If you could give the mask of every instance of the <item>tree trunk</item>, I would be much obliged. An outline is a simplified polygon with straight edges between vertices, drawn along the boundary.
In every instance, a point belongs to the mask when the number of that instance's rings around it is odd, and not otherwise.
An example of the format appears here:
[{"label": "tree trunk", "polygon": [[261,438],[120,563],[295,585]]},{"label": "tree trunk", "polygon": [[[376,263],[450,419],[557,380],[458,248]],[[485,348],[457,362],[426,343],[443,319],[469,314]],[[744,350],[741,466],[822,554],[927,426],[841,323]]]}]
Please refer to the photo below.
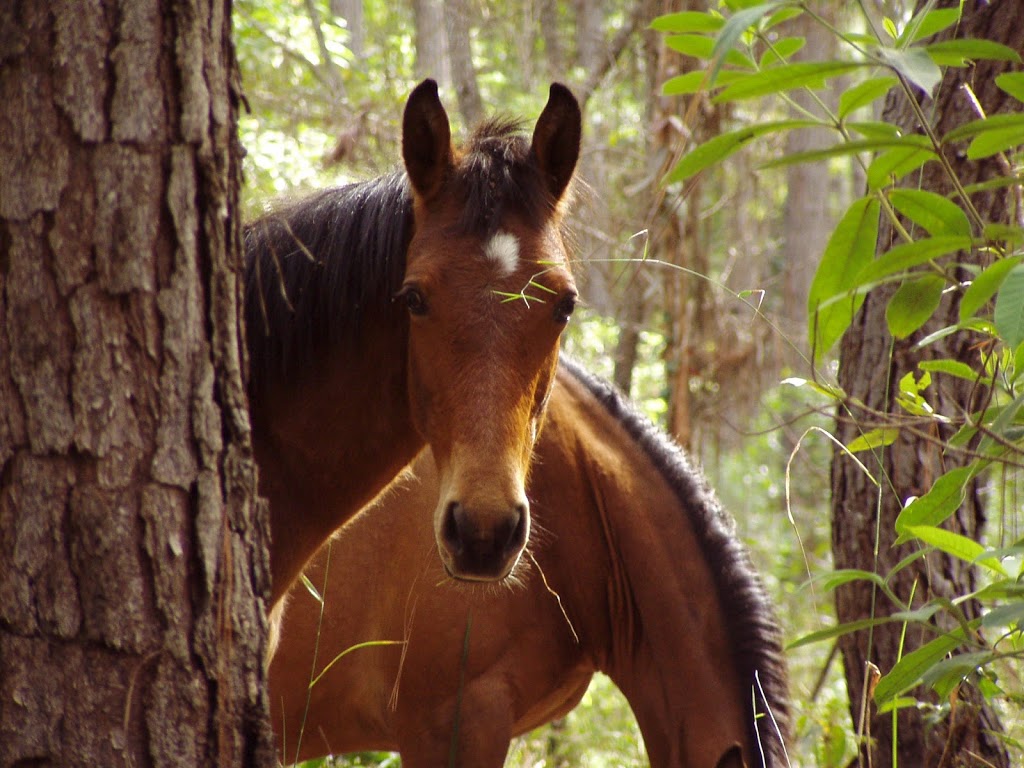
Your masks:
[{"label": "tree trunk", "polygon": [[443,88],[451,83],[451,75],[448,63],[448,40],[445,25],[445,13],[443,4],[438,0],[413,0],[416,55],[415,70],[417,79],[431,78],[436,79]]},{"label": "tree trunk", "polygon": [[[834,451],[832,469],[832,524],[835,567],[864,569],[887,575],[913,548],[895,545],[894,521],[905,498],[926,493],[937,476],[968,461],[960,453],[942,453],[940,442],[919,439],[903,430],[898,441],[882,453],[879,465],[868,468],[883,479],[879,492],[841,451]],[[837,437],[844,444],[859,433],[855,421],[874,420],[872,412],[897,414],[898,381],[923,359],[949,357],[978,366],[977,338],[965,333],[953,334],[920,350],[915,345],[925,334],[958,321],[957,295],[948,293],[930,323],[909,338],[894,341],[887,332],[885,308],[896,287],[888,284],[871,292],[841,343],[839,380],[848,400],[838,420]],[[915,708],[902,708],[898,717],[897,752],[900,765],[967,765],[1006,766],[1009,760],[1000,741],[987,731],[1000,731],[998,720],[975,692],[963,689],[953,717],[926,724],[927,714]],[[974,68],[950,69],[940,86],[934,104],[925,99],[924,114],[934,116],[938,135],[977,117],[960,84],[969,81],[987,114],[1018,109],[1019,105],[993,85],[995,76],[1007,68],[1003,62],[981,62]],[[842,637],[840,642],[854,722],[859,724],[867,661],[888,672],[900,656],[902,624],[896,622]],[[933,553],[900,571],[890,582],[894,591],[908,603],[913,592],[915,606],[936,598],[961,596],[975,588],[975,569],[939,553]],[[959,35],[995,40],[1017,50],[1024,50],[1024,6],[1014,3],[967,2]],[[843,586],[836,595],[839,622],[891,614],[895,609],[865,581]],[[976,409],[980,395],[970,382],[945,376],[928,394],[938,413],[957,414]],[[869,734],[874,745],[869,762],[875,768],[890,766],[893,736],[891,714],[869,716]],[[973,488],[949,524],[955,531],[976,539],[985,519],[978,488]],[[995,158],[975,163],[950,150],[947,157],[966,186],[999,173]],[[971,199],[988,221],[1007,221],[1009,196],[1000,190],[979,193]],[[893,90],[886,101],[885,118],[910,133],[917,129],[915,117],[902,93]],[[911,184],[945,195],[951,187],[933,162]],[[901,647],[904,656],[930,638],[912,624]],[[880,252],[895,242],[892,228],[884,221],[879,236]],[[968,602],[959,606],[969,618],[977,615],[978,605]],[[939,425],[935,439],[948,440],[950,431]],[[960,254],[961,261],[981,258],[976,254]],[[918,691],[919,698],[927,699],[931,692]]]},{"label": "tree trunk", "polygon": [[365,26],[363,4],[363,0],[331,0],[329,8],[332,15],[345,20],[349,35],[348,46],[355,60],[361,60],[365,54]]},{"label": "tree trunk", "polygon": [[0,610],[0,766],[201,765],[271,766],[273,759],[264,692],[265,600],[269,585],[266,512],[257,499],[240,351],[239,224],[240,151],[236,136],[238,74],[230,38],[229,3],[137,1],[114,7],[99,2],[25,2],[0,5]]},{"label": "tree trunk", "polygon": [[443,3],[445,27],[448,43],[448,58],[460,113],[469,129],[475,126],[483,119],[484,112],[472,56],[472,35],[471,12],[467,0],[447,0]]}]

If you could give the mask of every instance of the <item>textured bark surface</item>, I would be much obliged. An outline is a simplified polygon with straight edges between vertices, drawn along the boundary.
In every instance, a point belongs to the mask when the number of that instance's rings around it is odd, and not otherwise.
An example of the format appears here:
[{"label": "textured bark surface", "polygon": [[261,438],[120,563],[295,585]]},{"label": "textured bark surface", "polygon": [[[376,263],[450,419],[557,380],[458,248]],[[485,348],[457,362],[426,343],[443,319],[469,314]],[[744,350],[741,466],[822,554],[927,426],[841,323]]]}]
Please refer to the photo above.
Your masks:
[{"label": "textured bark surface", "polygon": [[[960,454],[942,451],[940,441],[950,437],[952,430],[921,423],[932,439],[916,437],[904,429],[898,441],[885,451],[882,465],[868,465],[873,474],[883,478],[881,494],[840,451],[834,452],[832,471],[832,519],[835,568],[861,568],[886,574],[915,547],[894,545],[894,522],[904,499],[925,493],[939,475],[968,461]],[[960,332],[919,350],[914,346],[925,334],[957,322],[958,296],[948,293],[930,323],[907,339],[894,341],[887,332],[884,310],[896,287],[888,285],[871,293],[841,343],[839,382],[848,396],[849,418],[844,410],[839,419],[837,437],[845,444],[859,432],[850,417],[866,425],[877,421],[876,411],[900,417],[903,412],[895,403],[899,380],[923,359],[954,358],[978,366],[978,338]],[[927,723],[924,712],[911,708],[901,710],[898,725],[899,765],[1008,765],[1008,758],[998,739],[987,731],[1001,728],[993,712],[966,686],[953,718]],[[972,68],[948,70],[934,101],[922,100],[925,115],[931,115],[939,136],[977,116],[960,84],[967,81],[988,114],[1018,109],[1019,105],[995,86],[993,78],[1007,67],[1003,62],[983,62]],[[858,723],[868,660],[887,673],[899,658],[902,624],[894,623],[843,637],[840,642],[854,722]],[[915,606],[934,598],[959,596],[974,589],[976,573],[963,563],[934,552],[901,571],[891,582],[896,594],[908,601],[913,590]],[[1018,51],[1024,50],[1024,7],[1018,3],[965,3],[960,36],[996,40]],[[894,613],[895,608],[865,582],[854,582],[836,592],[839,622]],[[927,394],[939,413],[958,414],[976,409],[983,395],[967,381],[940,376]],[[977,488],[973,488],[947,526],[975,539],[985,520]],[[891,765],[892,715],[870,717],[870,735],[875,742],[870,764],[876,768]],[[951,150],[947,156],[965,185],[999,174],[997,160],[974,163]],[[1011,198],[1003,189],[972,197],[981,215],[989,221],[1007,221]],[[909,132],[920,130],[903,94],[892,92],[887,99],[884,118]],[[919,187],[943,194],[950,193],[950,185],[933,162],[923,168]],[[911,624],[902,648],[904,655],[933,637]],[[896,242],[891,226],[884,222],[879,237],[880,252]],[[977,614],[978,605],[967,603],[960,606],[969,617]],[[979,254],[959,254],[960,261],[980,258]]]},{"label": "textured bark surface", "polygon": [[263,602],[269,586],[266,512],[257,502],[240,350],[239,223],[235,217],[241,176],[236,135],[237,71],[230,39],[229,3],[218,0],[30,2],[0,4],[0,564],[0,766],[159,765],[272,765],[262,663],[266,633]]}]

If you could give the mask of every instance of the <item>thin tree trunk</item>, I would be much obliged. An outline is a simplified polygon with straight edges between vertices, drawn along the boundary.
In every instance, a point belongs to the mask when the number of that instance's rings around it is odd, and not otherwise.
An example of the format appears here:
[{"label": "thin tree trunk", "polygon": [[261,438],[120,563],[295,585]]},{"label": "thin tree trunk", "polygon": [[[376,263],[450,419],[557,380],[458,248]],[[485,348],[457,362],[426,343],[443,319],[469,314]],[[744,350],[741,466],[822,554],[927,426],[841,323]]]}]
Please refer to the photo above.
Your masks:
[{"label": "thin tree trunk", "polygon": [[443,86],[449,85],[451,81],[451,74],[448,62],[448,38],[447,38],[444,6],[440,0],[413,0],[416,54],[415,71],[418,79],[433,78]]},{"label": "thin tree trunk", "polygon": [[446,0],[444,7],[445,28],[449,45],[448,49],[452,80],[456,93],[459,109],[467,125],[473,127],[483,119],[484,111],[472,57],[472,34],[471,13],[467,0]]},{"label": "thin tree trunk", "polygon": [[332,15],[345,20],[349,36],[348,46],[356,60],[361,60],[365,54],[365,27],[363,5],[363,0],[330,0],[330,10]]},{"label": "thin tree trunk", "polygon": [[[883,480],[879,491],[841,451],[834,451],[832,469],[832,524],[835,567],[864,569],[886,575],[912,549],[895,545],[894,521],[905,499],[925,493],[939,475],[968,461],[960,454],[941,451],[941,442],[950,438],[949,429],[937,424],[932,440],[918,439],[903,430],[897,442],[884,451],[879,465],[868,468]],[[952,334],[920,350],[915,345],[925,334],[958,321],[958,296],[948,293],[930,323],[909,338],[895,341],[888,334],[884,310],[896,287],[885,286],[871,292],[841,344],[839,382],[849,398],[837,424],[837,438],[844,444],[858,433],[855,420],[871,419],[874,412],[899,414],[895,401],[900,379],[925,358],[952,358],[977,366],[976,337],[966,333]],[[1000,730],[998,719],[973,688],[963,687],[952,717],[929,723],[927,714],[913,707],[898,711],[897,755],[900,765],[938,765],[945,752],[943,765],[1008,766],[1006,751],[993,733]],[[931,638],[912,624],[904,639],[900,622],[845,636],[840,641],[854,722],[858,724],[868,661],[887,673],[899,659]],[[960,85],[969,80],[987,114],[1020,108],[993,83],[996,75],[1007,68],[1003,62],[982,62],[972,68],[951,68],[938,89],[936,102],[923,101],[925,115],[934,115],[938,135],[977,117]],[[931,599],[964,595],[975,588],[975,569],[935,551],[896,574],[889,583],[901,599],[919,605]],[[959,35],[999,41],[1016,50],[1024,50],[1024,6],[1014,3],[967,2]],[[865,582],[854,582],[836,591],[839,622],[891,614],[896,609]],[[938,413],[958,414],[976,409],[982,396],[969,382],[946,376],[928,391]],[[869,763],[875,768],[890,767],[893,735],[891,714],[870,715],[866,725],[873,743]],[[978,488],[971,487],[962,506],[949,524],[952,529],[976,540],[985,519]],[[975,163],[950,150],[947,157],[965,185],[991,177],[999,171],[995,159]],[[886,102],[885,119],[910,133],[918,130],[914,114],[902,93],[893,90]],[[1001,191],[977,193],[971,200],[988,221],[1007,221],[1007,196]],[[926,166],[914,185],[945,195],[950,186],[934,163]],[[892,244],[896,235],[885,221],[878,236],[880,251]],[[959,605],[969,618],[977,615],[978,605],[970,601]],[[970,260],[973,254],[960,254],[960,260]]]},{"label": "thin tree trunk", "polygon": [[229,3],[137,1],[113,9],[103,3],[4,3],[0,13],[0,564],[0,765],[110,766],[114,765],[269,766],[273,761],[264,688],[265,618],[262,605],[269,587],[265,510],[257,503],[240,351],[239,228],[240,149],[236,137],[238,74],[230,38]]}]

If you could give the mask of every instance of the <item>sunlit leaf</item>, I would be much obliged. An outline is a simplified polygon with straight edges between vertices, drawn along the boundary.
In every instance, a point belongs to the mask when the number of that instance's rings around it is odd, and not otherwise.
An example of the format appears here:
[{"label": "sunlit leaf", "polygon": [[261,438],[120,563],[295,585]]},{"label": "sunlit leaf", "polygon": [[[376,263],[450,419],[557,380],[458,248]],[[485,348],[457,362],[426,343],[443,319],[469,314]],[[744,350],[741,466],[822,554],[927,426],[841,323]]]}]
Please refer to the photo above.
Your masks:
[{"label": "sunlit leaf", "polygon": [[997,559],[981,557],[986,550],[981,544],[974,540],[960,534],[939,527],[924,525],[915,526],[911,525],[904,528],[905,533],[918,539],[953,557],[972,564],[978,564],[995,573],[1004,577],[1008,575]]},{"label": "sunlit leaf", "polygon": [[718,103],[759,97],[797,88],[811,88],[822,87],[828,79],[836,77],[865,65],[857,62],[824,61],[820,62],[800,62],[787,64],[760,72],[748,75],[723,89],[713,100]]},{"label": "sunlit leaf", "polygon": [[948,254],[969,249],[973,243],[970,237],[945,235],[938,237],[925,238],[909,243],[903,243],[892,248],[879,258],[866,265],[856,277],[856,285],[873,283],[891,275],[900,273]]},{"label": "sunlit leaf", "polygon": [[871,196],[856,200],[849,208],[833,232],[814,276],[808,298],[809,334],[810,345],[817,356],[824,355],[843,334],[863,300],[863,296],[851,297],[849,301],[836,302],[826,306],[821,306],[829,299],[844,294],[858,285],[855,277],[873,257],[878,230],[880,202]]},{"label": "sunlit leaf", "polygon": [[879,54],[891,67],[909,81],[929,94],[943,77],[941,71],[929,54],[919,48],[899,49],[881,48]]},{"label": "sunlit leaf", "polygon": [[1021,58],[1018,52],[1007,46],[993,41],[981,39],[955,39],[941,41],[929,44],[923,49],[936,64],[946,66],[962,66],[971,60],[989,60],[1021,62]]},{"label": "sunlit leaf", "polygon": [[1018,100],[1024,102],[1024,72],[1011,72],[1000,74],[995,78],[995,82],[998,87]]},{"label": "sunlit leaf", "polygon": [[860,452],[890,445],[896,440],[899,434],[899,428],[877,428],[869,431],[859,436],[847,443],[847,449],[852,453]]},{"label": "sunlit leaf", "polygon": [[937,360],[926,360],[918,363],[918,367],[922,370],[942,373],[966,380],[971,381],[977,381],[980,373],[962,361],[951,359],[939,359]]},{"label": "sunlit leaf", "polygon": [[765,68],[778,65],[785,62],[793,55],[804,47],[806,40],[804,37],[787,37],[773,42],[771,48],[765,51],[759,63],[761,68]]},{"label": "sunlit leaf", "polygon": [[804,120],[788,120],[748,126],[732,132],[719,135],[698,146],[686,154],[666,178],[666,183],[672,183],[684,180],[731,155],[752,139],[764,134],[804,127],[818,124],[814,121]]},{"label": "sunlit leaf", "polygon": [[868,104],[885,95],[898,82],[896,78],[890,75],[867,79],[844,91],[840,96],[837,114],[841,120],[854,111]]},{"label": "sunlit leaf", "polygon": [[1000,130],[986,132],[975,137],[967,149],[967,157],[973,160],[982,159],[1017,147],[1024,144],[1024,132],[1019,128],[1005,128]]},{"label": "sunlit leaf", "polygon": [[712,56],[711,78],[713,82],[723,62],[734,49],[740,38],[746,30],[757,24],[765,17],[785,2],[777,0],[775,2],[763,3],[759,5],[747,8],[732,15],[719,32],[715,41]]},{"label": "sunlit leaf", "polygon": [[947,198],[930,191],[918,189],[896,188],[888,193],[889,200],[899,212],[932,235],[971,235],[971,226],[966,214],[960,207]]},{"label": "sunlit leaf", "polygon": [[698,32],[709,33],[716,32],[724,25],[725,21],[722,17],[709,13],[694,11],[684,11],[657,16],[651,23],[650,28],[656,31],[676,33],[687,33]]},{"label": "sunlit leaf", "polygon": [[933,9],[917,15],[910,20],[897,40],[897,45],[904,46],[935,34],[955,24],[960,19],[960,7],[943,9]]},{"label": "sunlit leaf", "polygon": [[883,152],[872,161],[867,172],[867,178],[870,189],[877,189],[899,180],[907,174],[915,170],[936,156],[933,148],[925,137],[912,134],[903,137],[903,145]]},{"label": "sunlit leaf", "polygon": [[965,497],[967,484],[978,471],[974,464],[950,470],[938,478],[927,493],[917,498],[901,510],[895,522],[895,529],[900,535],[900,541],[906,541],[904,533],[907,528],[915,526],[938,526],[957,510]]}]

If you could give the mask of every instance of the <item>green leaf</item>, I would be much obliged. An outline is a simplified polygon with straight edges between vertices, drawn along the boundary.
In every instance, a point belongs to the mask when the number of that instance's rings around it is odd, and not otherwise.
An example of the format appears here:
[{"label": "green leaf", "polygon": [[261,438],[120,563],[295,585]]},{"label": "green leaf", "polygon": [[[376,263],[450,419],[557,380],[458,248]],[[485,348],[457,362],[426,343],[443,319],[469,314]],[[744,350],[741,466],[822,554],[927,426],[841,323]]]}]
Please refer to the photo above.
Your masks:
[{"label": "green leaf", "polygon": [[900,535],[898,543],[902,543],[906,538],[904,534],[909,527],[920,526],[938,526],[957,510],[965,497],[967,484],[978,471],[974,464],[950,470],[938,478],[927,493],[915,499],[901,510],[895,522],[895,529]]},{"label": "green leaf", "polygon": [[731,155],[752,139],[764,134],[804,127],[818,124],[814,121],[804,120],[788,120],[748,126],[729,133],[719,135],[691,150],[668,175],[665,180],[668,184],[684,180]]},{"label": "green leaf", "polygon": [[930,95],[935,86],[939,83],[942,77],[941,71],[929,54],[919,48],[899,49],[883,48],[878,51],[881,58],[893,69],[900,74],[907,80],[923,90]]},{"label": "green leaf", "polygon": [[942,143],[945,144],[976,136],[986,132],[1013,128],[1024,130],[1024,113],[1001,113],[982,118],[976,119],[949,131],[942,139]]},{"label": "green leaf", "polygon": [[925,137],[911,134],[903,137],[904,146],[896,147],[879,154],[871,163],[867,172],[869,189],[876,190],[895,182],[936,157],[935,152]]},{"label": "green leaf", "polygon": [[855,581],[869,581],[884,589],[889,588],[883,578],[874,572],[860,569],[839,569],[827,572],[813,580],[814,585],[826,592],[830,592],[848,583]]},{"label": "green leaf", "polygon": [[934,9],[918,15],[910,20],[897,40],[897,45],[902,47],[935,34],[955,24],[960,19],[960,7],[944,9]]},{"label": "green leaf", "polygon": [[1005,577],[1009,576],[997,559],[981,557],[986,550],[981,544],[960,534],[939,527],[924,525],[905,526],[904,532],[930,545],[951,556],[971,564],[979,564],[999,575]]},{"label": "green leaf", "polygon": [[650,28],[655,31],[675,33],[689,33],[694,32],[709,33],[716,32],[724,26],[725,21],[722,17],[709,13],[694,11],[686,11],[682,12],[671,13],[656,17],[651,23]]},{"label": "green leaf", "polygon": [[[696,70],[671,78],[662,85],[662,92],[666,95],[686,95],[710,89],[709,80],[709,74],[707,70]],[[720,72],[717,80],[717,88],[736,79],[739,73],[729,70]]]},{"label": "green leaf", "polygon": [[855,285],[861,285],[877,282],[883,278],[902,272],[950,253],[970,249],[972,245],[971,237],[946,235],[938,237],[926,238],[909,243],[905,243],[895,246],[876,260],[864,267],[856,277]]},{"label": "green leaf", "polygon": [[928,360],[919,362],[918,367],[925,371],[942,373],[973,382],[979,380],[979,372],[961,361],[953,359],[939,359],[937,360]]},{"label": "green leaf", "polygon": [[941,66],[964,66],[968,60],[989,60],[1021,62],[1021,57],[1017,52],[1007,46],[989,40],[979,39],[956,39],[942,41],[926,45],[924,49],[935,63]]},{"label": "green leaf", "polygon": [[995,78],[995,82],[998,87],[1018,100],[1024,102],[1024,72],[1013,72],[1000,74]]},{"label": "green leaf", "polygon": [[950,658],[940,660],[924,673],[921,678],[921,683],[932,687],[941,699],[946,699],[955,688],[967,677],[972,674],[980,667],[994,660],[997,656],[991,651],[980,651],[976,652],[956,654]]},{"label": "green leaf", "polygon": [[1011,349],[1016,349],[1024,340],[1024,265],[1016,265],[1010,271],[1002,283],[996,297],[993,319],[997,332]]},{"label": "green leaf", "polygon": [[974,160],[986,158],[996,154],[1024,144],[1024,132],[1019,128],[1005,128],[1000,130],[987,132],[974,138],[967,150],[967,157]]},{"label": "green leaf", "polygon": [[869,431],[857,437],[849,442],[846,447],[852,453],[868,450],[872,450],[876,448],[890,445],[896,440],[899,434],[899,428],[877,428]]},{"label": "green leaf", "polygon": [[846,90],[840,96],[837,115],[841,120],[851,113],[883,96],[899,82],[896,77],[886,75],[865,80]]},{"label": "green leaf", "polygon": [[999,260],[989,266],[973,279],[961,298],[959,309],[959,318],[962,323],[974,316],[976,312],[984,306],[996,294],[1009,272],[1021,263],[1021,257],[1012,257]]},{"label": "green leaf", "polygon": [[862,295],[852,296],[848,302],[834,302],[827,306],[821,306],[828,300],[846,293],[859,285],[855,277],[873,257],[878,230],[880,203],[876,198],[870,196],[859,199],[852,204],[836,227],[826,247],[813,279],[808,298],[809,334],[810,346],[817,356],[824,355],[843,334],[864,299]]},{"label": "green leaf", "polygon": [[963,641],[963,631],[958,629],[934,639],[903,657],[889,672],[880,679],[874,691],[875,703],[881,704],[898,696],[918,684],[923,674],[936,663],[960,645]]},{"label": "green leaf", "polygon": [[1024,622],[1024,601],[996,607],[986,613],[982,618],[982,626],[987,628],[1000,627],[1007,627]]},{"label": "green leaf", "polygon": [[[762,164],[758,167],[763,169],[786,166],[799,163],[814,162],[838,156],[842,156],[864,152],[873,152],[885,147],[902,146],[906,143],[902,137],[884,137],[842,142],[829,147],[801,152],[790,153]],[[814,127],[827,127],[822,124],[815,124]]]},{"label": "green leaf", "polygon": [[897,339],[906,338],[925,324],[938,307],[946,282],[941,276],[927,274],[920,277],[910,278],[903,283],[889,301],[885,315],[889,330],[893,337]]},{"label": "green leaf", "polygon": [[739,130],[717,136],[689,151],[668,175],[665,180],[669,184],[687,179],[708,167],[720,161],[739,150],[744,145],[758,135],[756,129],[752,127],[746,127]]},{"label": "green leaf", "polygon": [[787,64],[763,71],[748,75],[727,87],[712,100],[717,103],[754,98],[803,87],[809,88],[822,87],[828,79],[836,77],[859,67],[867,66],[863,63],[834,61],[800,62]]},{"label": "green leaf", "polygon": [[765,51],[761,58],[759,64],[762,69],[778,65],[785,62],[793,55],[804,47],[806,40],[804,37],[787,37],[773,42],[771,48]]},{"label": "green leaf", "polygon": [[661,92],[665,95],[678,95],[695,93],[705,88],[708,78],[708,74],[706,70],[695,70],[678,76],[672,77],[663,84]]},{"label": "green leaf", "polygon": [[901,188],[895,188],[890,191],[888,195],[890,201],[897,211],[927,231],[930,235],[971,235],[971,226],[966,214],[960,207],[945,197],[925,190]]},{"label": "green leaf", "polygon": [[807,634],[795,640],[787,646],[785,650],[791,650],[814,643],[832,639],[836,637],[852,633],[857,631],[874,627],[893,621],[887,618],[863,619],[833,626]]},{"label": "green leaf", "polygon": [[882,121],[854,121],[847,123],[847,127],[851,130],[861,135],[866,139],[889,140],[899,140],[899,145],[903,146],[909,143],[903,140],[903,136],[898,127],[890,123]]},{"label": "green leaf", "polygon": [[[685,55],[704,60],[712,60],[715,41],[710,37],[694,34],[681,34],[667,36],[664,41],[669,48]],[[754,61],[734,49],[727,52],[725,59],[729,64],[746,69],[755,70]],[[711,83],[715,79],[712,75]]]},{"label": "green leaf", "polygon": [[747,8],[732,15],[719,32],[715,41],[712,56],[711,79],[713,83],[722,64],[735,48],[737,42],[746,30],[757,24],[766,16],[785,3],[780,0]]}]

